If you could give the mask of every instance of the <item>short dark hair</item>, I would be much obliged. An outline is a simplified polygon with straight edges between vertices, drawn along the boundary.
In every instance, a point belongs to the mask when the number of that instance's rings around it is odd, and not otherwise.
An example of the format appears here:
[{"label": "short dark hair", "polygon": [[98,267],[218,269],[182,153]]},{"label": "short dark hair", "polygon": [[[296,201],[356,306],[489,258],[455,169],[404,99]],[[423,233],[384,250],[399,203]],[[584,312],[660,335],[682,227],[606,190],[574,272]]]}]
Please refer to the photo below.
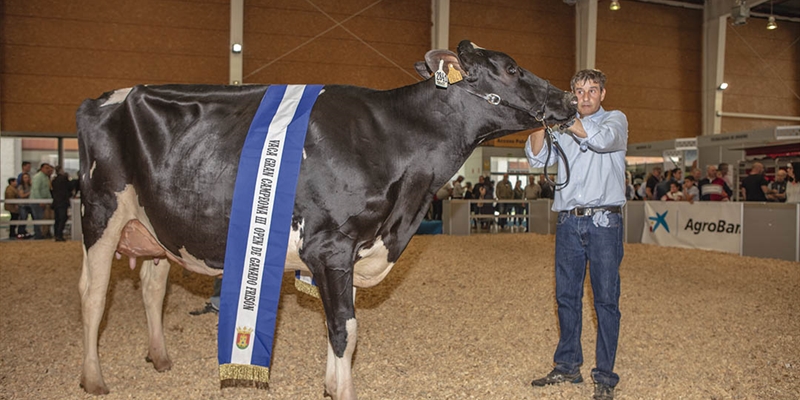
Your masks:
[{"label": "short dark hair", "polygon": [[21,165],[23,169],[26,166],[31,164],[31,163],[27,161],[23,161]]},{"label": "short dark hair", "polygon": [[695,180],[695,179],[692,175],[688,175],[683,179],[694,182]]},{"label": "short dark hair", "polygon": [[603,90],[606,82],[606,75],[601,71],[597,69],[583,69],[585,70],[578,71],[573,77],[570,83],[571,90],[574,90],[577,84],[582,83],[588,81],[594,82],[599,84],[601,91]]},{"label": "short dark hair", "polygon": [[8,178],[8,180],[7,180],[9,185],[16,181],[16,178],[15,178],[11,177],[13,178]]},{"label": "short dark hair", "polygon": [[673,175],[678,172],[682,172],[682,169],[678,167],[677,167],[673,169],[672,168],[671,172]]}]

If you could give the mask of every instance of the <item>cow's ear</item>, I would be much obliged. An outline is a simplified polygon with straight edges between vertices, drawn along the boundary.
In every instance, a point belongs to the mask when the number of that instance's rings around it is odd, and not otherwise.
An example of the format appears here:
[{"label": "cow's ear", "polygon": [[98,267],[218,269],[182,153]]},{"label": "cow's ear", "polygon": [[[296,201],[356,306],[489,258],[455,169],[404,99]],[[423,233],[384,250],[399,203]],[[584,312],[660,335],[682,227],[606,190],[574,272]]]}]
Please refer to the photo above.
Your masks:
[{"label": "cow's ear", "polygon": [[439,61],[444,60],[443,68],[445,73],[448,73],[449,65],[450,65],[464,76],[468,75],[466,71],[462,67],[456,54],[448,50],[429,50],[425,56],[425,60],[428,70],[433,71],[437,71],[439,67]]},{"label": "cow's ear", "polygon": [[422,61],[419,61],[414,64],[414,67],[417,73],[424,79],[428,79],[431,77],[432,71],[430,71],[427,67],[426,63]]}]

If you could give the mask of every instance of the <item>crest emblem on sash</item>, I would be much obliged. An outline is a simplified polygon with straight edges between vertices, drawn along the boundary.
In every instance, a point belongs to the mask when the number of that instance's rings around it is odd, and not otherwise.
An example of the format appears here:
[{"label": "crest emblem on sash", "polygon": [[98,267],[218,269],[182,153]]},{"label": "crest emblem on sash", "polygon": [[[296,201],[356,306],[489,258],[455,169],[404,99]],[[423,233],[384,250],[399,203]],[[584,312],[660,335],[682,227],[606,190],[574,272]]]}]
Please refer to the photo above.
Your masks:
[{"label": "crest emblem on sash", "polygon": [[254,330],[252,328],[244,327],[237,328],[236,345],[239,349],[244,350],[249,346],[250,342],[251,334]]}]

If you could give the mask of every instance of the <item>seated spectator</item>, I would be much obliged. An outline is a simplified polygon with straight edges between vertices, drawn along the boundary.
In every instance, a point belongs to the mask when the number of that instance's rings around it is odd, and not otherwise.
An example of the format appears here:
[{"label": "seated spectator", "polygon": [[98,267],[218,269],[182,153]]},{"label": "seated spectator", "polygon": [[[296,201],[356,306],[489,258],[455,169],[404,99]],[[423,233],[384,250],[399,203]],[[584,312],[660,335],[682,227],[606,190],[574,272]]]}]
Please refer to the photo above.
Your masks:
[{"label": "seated spectator", "polygon": [[680,188],[679,182],[673,181],[670,184],[670,188],[668,192],[661,197],[661,201],[684,201],[683,193]]},{"label": "seated spectator", "polygon": [[684,180],[683,186],[683,190],[684,200],[689,201],[691,204],[695,201],[699,200],[700,196],[699,191],[695,184],[695,177],[692,175],[688,175]]}]

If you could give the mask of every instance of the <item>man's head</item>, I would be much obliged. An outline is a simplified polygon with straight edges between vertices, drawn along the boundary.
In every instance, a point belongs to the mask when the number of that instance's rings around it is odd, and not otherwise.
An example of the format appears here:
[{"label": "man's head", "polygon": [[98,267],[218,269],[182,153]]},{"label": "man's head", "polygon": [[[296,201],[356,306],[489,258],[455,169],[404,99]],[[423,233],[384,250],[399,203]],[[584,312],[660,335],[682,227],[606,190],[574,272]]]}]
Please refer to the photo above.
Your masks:
[{"label": "man's head", "polygon": [[702,172],[699,168],[695,167],[692,170],[691,175],[694,179],[696,181],[700,181],[698,180],[702,179]]},{"label": "man's head", "polygon": [[717,173],[718,171],[717,166],[713,165],[709,165],[708,167],[707,165],[707,177],[712,180],[717,177]]},{"label": "man's head", "polygon": [[690,188],[694,185],[696,180],[695,180],[694,176],[690,175],[687,175],[684,180],[684,185],[683,183],[684,188]]},{"label": "man's head", "polygon": [[671,171],[672,175],[672,178],[677,181],[683,180],[682,179],[682,173],[683,171],[679,168],[675,168]]},{"label": "man's head", "polygon": [[42,163],[40,166],[40,171],[44,174],[48,176],[50,176],[51,175],[53,171],[53,167],[50,164],[46,163]]},{"label": "man's head", "polygon": [[[763,164],[759,163],[760,162],[755,162],[753,165],[750,173],[753,175],[761,174],[762,173],[764,169]],[[722,170],[722,168],[719,169]]]},{"label": "man's head", "polygon": [[782,182],[786,180],[787,175],[787,171],[780,169],[779,169],[776,174],[775,179],[778,182]]},{"label": "man's head", "polygon": [[21,163],[22,172],[29,172],[31,168],[31,163],[26,161],[25,161]]},{"label": "man's head", "polygon": [[9,178],[8,181],[8,185],[12,186],[13,187],[17,187],[17,182],[16,178]]},{"label": "man's head", "polygon": [[504,173],[503,176],[503,181],[508,181],[509,175],[508,173]]},{"label": "man's head", "polygon": [[463,176],[459,175],[456,180],[457,182],[461,183],[465,178]]},{"label": "man's head", "polygon": [[729,164],[727,163],[720,163],[718,167],[718,171],[722,174],[722,176],[728,175],[727,174],[729,170]]},{"label": "man's head", "polygon": [[652,171],[652,175],[656,177],[660,177],[662,170],[662,168],[657,166],[658,167],[654,167]]},{"label": "man's head", "polygon": [[570,83],[571,89],[578,99],[578,114],[583,117],[596,113],[599,109],[606,93],[605,87],[606,77],[600,70],[594,69],[586,69],[578,72],[574,75]]}]

